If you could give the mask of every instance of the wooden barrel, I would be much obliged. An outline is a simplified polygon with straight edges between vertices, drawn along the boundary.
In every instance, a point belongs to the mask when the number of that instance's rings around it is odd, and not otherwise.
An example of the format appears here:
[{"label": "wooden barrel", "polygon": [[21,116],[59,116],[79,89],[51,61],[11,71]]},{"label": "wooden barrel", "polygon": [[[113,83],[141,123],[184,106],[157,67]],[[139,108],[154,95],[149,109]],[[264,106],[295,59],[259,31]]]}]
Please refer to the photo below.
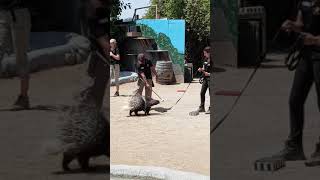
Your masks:
[{"label": "wooden barrel", "polygon": [[172,62],[170,61],[157,61],[156,65],[156,69],[158,76],[158,80],[156,81],[160,84],[172,84],[173,82],[174,76]]}]

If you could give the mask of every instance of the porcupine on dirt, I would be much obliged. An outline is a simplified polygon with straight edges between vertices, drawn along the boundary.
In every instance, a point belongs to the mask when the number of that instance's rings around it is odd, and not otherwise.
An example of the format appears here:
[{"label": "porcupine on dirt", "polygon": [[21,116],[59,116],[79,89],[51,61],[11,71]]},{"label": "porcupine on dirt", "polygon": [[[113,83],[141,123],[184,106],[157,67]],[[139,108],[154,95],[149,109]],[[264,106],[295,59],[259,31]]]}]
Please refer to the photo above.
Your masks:
[{"label": "porcupine on dirt", "polygon": [[136,116],[139,116],[138,112],[140,111],[144,111],[145,113],[145,115],[150,115],[149,113],[151,109],[152,106],[159,104],[159,102],[160,101],[156,100],[147,101],[145,97],[141,96],[137,91],[135,91],[129,102],[129,106],[130,110],[129,115],[131,116],[133,112],[134,112]]},{"label": "porcupine on dirt", "polygon": [[70,169],[68,165],[75,159],[77,160],[83,170],[89,170],[89,161],[91,157],[95,157],[103,155],[110,156],[109,143],[110,143],[109,136],[109,125],[107,120],[103,113],[99,111],[94,103],[88,101],[89,90],[85,90],[79,97],[82,96],[79,105],[72,107],[69,112],[68,111],[64,117],[64,122],[62,125],[61,130],[62,130],[59,138],[65,148],[63,150],[63,155],[62,166],[65,171],[69,171]]}]

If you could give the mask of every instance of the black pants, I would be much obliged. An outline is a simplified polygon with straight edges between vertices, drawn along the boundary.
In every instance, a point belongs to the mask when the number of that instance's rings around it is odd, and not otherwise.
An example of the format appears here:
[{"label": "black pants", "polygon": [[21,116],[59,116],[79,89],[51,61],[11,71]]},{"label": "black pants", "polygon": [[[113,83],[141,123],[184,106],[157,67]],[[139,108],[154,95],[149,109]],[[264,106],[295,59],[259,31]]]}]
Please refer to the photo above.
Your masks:
[{"label": "black pants", "polygon": [[[92,87],[91,88],[91,96],[93,97],[98,109],[102,107],[103,100],[105,93],[105,91],[107,84],[110,80],[110,65],[106,62],[104,62],[101,58],[96,52],[101,53],[99,54],[103,56],[104,52],[104,49],[97,43],[96,38],[91,38],[95,36],[90,37],[91,43],[91,47],[92,55],[90,60],[88,69],[87,71],[89,76],[94,79],[94,83]],[[104,56],[107,61],[109,60],[109,56]]]},{"label": "black pants", "polygon": [[205,103],[205,95],[209,87],[209,93],[210,91],[210,80],[209,78],[205,78],[202,85],[200,95],[201,99],[201,103],[200,106],[204,107]]},{"label": "black pants", "polygon": [[317,96],[318,104],[318,108],[320,108],[320,60],[313,60],[310,58],[303,58],[299,63],[296,70],[292,87],[290,95],[289,103],[290,115],[290,132],[289,139],[292,140],[302,146],[303,129],[304,123],[304,105],[312,85],[315,81]]}]

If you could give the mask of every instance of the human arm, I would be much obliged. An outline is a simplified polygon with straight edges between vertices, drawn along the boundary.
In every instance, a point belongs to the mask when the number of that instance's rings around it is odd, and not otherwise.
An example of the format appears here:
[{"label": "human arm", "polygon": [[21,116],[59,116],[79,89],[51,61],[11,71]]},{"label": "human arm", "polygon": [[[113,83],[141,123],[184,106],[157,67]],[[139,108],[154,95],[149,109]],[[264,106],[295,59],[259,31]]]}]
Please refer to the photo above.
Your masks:
[{"label": "human arm", "polygon": [[144,73],[145,72],[140,72],[140,75],[146,86],[146,87],[150,88],[151,86],[148,82]]},{"label": "human arm", "polygon": [[318,34],[317,36],[313,35],[310,33],[302,33],[304,36],[304,43],[305,45],[309,45],[320,46],[320,37]]},{"label": "human arm", "polygon": [[281,29],[286,31],[288,32],[292,31],[297,32],[302,32],[302,29],[304,25],[303,20],[302,13],[303,12],[299,11],[295,21],[289,20],[287,20],[282,24]]},{"label": "human arm", "polygon": [[150,86],[147,80],[146,76],[144,72],[144,66],[142,66],[142,65],[138,63],[136,67],[137,69],[140,80],[141,80],[145,83],[147,87],[151,87]]},{"label": "human arm", "polygon": [[110,51],[110,57],[111,57],[116,60],[119,61],[120,61],[120,56],[118,52],[115,54],[114,53]]},{"label": "human arm", "polygon": [[[198,69],[198,71],[203,73],[203,75],[207,77],[210,76],[210,72],[209,74],[208,70],[209,72],[211,67],[210,64],[207,64],[203,66],[203,67]],[[208,68],[205,67],[206,65],[207,67]]]}]

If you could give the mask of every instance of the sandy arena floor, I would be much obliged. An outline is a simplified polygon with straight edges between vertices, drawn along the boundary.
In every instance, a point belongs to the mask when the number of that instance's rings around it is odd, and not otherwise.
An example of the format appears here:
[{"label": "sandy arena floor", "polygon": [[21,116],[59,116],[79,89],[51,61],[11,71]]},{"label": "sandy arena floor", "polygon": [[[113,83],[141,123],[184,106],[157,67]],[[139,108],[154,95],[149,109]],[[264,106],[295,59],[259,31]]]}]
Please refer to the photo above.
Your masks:
[{"label": "sandy arena floor", "polygon": [[[199,92],[201,87],[197,80],[188,87],[189,84],[167,85],[160,85],[156,83],[154,89],[165,101],[154,107],[150,112],[151,116],[129,116],[129,110],[124,109],[135,87],[135,83],[130,83],[120,86],[120,97],[113,97],[116,87],[112,87],[110,92],[111,98],[111,164],[119,164],[149,166],[158,166],[178,170],[198,173],[205,175],[209,175],[210,165],[210,138],[209,134],[210,126],[210,116],[207,114],[201,114],[198,116],[189,116],[189,112],[193,111],[199,106],[200,100]],[[165,111],[174,105],[183,94],[183,92],[176,92],[179,90],[187,90],[182,99],[171,110]],[[208,108],[209,102],[209,94],[208,92],[206,105]],[[153,98],[158,99],[154,93]]]}]

